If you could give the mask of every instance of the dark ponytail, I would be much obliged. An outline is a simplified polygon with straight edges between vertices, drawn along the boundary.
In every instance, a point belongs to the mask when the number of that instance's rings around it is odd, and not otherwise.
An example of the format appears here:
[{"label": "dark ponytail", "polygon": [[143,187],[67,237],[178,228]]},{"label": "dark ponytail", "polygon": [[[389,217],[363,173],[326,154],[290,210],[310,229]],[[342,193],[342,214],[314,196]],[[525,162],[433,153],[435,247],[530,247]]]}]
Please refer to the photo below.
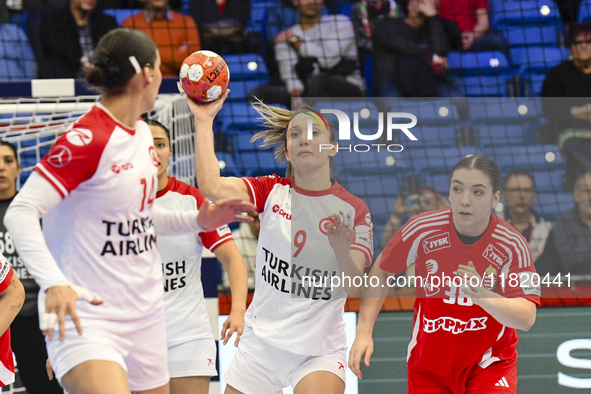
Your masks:
[{"label": "dark ponytail", "polygon": [[87,72],[86,79],[87,83],[95,87],[108,89],[123,88],[129,81],[137,73],[135,61],[140,69],[147,65],[154,66],[156,58],[157,47],[153,40],[146,34],[140,31],[126,28],[119,28],[109,32],[100,40],[94,53],[94,66]]},{"label": "dark ponytail", "polygon": [[476,169],[482,171],[490,180],[493,190],[493,194],[501,189],[501,177],[499,168],[494,161],[487,157],[482,155],[473,155],[465,158],[458,162],[454,167],[451,174],[450,183],[455,171],[462,168],[471,169]]}]

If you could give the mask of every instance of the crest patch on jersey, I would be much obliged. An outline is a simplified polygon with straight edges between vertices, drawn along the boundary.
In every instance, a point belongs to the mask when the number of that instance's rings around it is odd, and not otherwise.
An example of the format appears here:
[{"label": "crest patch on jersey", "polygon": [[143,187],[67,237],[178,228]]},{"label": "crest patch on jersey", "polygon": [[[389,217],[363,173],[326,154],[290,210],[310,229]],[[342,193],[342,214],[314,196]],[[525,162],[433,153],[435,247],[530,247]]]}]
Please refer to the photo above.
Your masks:
[{"label": "crest patch on jersey", "polygon": [[93,138],[93,134],[91,130],[85,129],[73,129],[66,133],[66,140],[73,145],[81,147],[90,144]]},{"label": "crest patch on jersey", "polygon": [[486,270],[484,273],[483,280],[483,285],[486,289],[491,290],[495,289],[497,284],[497,271],[491,264]]},{"label": "crest patch on jersey", "polygon": [[451,247],[449,232],[444,233],[436,235],[425,239],[422,243],[423,248],[425,253],[427,254],[433,251]]},{"label": "crest patch on jersey", "polygon": [[507,256],[502,253],[496,248],[491,244],[489,244],[483,254],[483,255],[486,259],[500,268],[501,268],[508,259],[508,256]]}]

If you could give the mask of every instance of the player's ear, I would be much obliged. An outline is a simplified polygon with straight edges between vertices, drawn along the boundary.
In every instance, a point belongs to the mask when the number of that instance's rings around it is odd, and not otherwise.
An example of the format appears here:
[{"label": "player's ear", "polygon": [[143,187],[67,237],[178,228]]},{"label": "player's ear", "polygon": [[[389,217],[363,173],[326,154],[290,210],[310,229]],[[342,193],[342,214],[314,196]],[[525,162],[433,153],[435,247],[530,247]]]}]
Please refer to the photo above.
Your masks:
[{"label": "player's ear", "polygon": [[492,204],[492,208],[495,209],[500,201],[500,191],[496,191],[493,196]]},{"label": "player's ear", "polygon": [[153,66],[148,63],[147,65],[142,68],[142,75],[144,79],[147,83],[151,83],[153,81],[154,77],[154,73]]}]

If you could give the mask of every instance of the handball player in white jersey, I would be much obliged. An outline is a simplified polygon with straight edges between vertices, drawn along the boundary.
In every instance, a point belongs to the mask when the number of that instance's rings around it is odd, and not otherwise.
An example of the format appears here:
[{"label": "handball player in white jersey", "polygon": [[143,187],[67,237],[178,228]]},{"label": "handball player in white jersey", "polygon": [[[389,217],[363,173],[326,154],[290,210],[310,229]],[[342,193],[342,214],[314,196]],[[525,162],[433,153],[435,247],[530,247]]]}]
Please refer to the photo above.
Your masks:
[{"label": "handball player in white jersey", "polygon": [[[253,178],[221,177],[214,151],[212,124],[228,93],[208,106],[188,101],[196,123],[196,166],[198,181],[203,194],[214,201],[233,195],[254,203],[261,219],[261,227],[257,249],[254,298],[246,313],[246,326],[233,361],[224,377],[227,384],[225,393],[266,394],[280,393],[284,387],[293,386],[295,394],[312,393],[344,393],[345,383],[346,353],[347,347],[343,314],[347,293],[358,293],[354,288],[331,288],[330,283],[311,285],[303,281],[303,276],[328,277],[345,275],[352,278],[363,275],[364,269],[372,261],[373,245],[371,216],[365,203],[342,188],[331,176],[331,159],[337,152],[334,126],[311,108],[295,112],[258,103],[254,106],[265,120],[265,129],[254,137],[263,139],[264,147],[276,147],[275,153],[279,160],[289,162],[286,179],[275,175]],[[307,120],[313,120],[312,138],[308,139]],[[320,150],[320,144],[334,144],[334,148]]]},{"label": "handball player in white jersey", "polygon": [[[517,390],[517,329],[528,331],[536,320],[536,306],[540,305],[540,283],[527,242],[524,237],[507,222],[492,213],[500,199],[500,173],[496,163],[484,156],[470,156],[457,163],[451,174],[449,196],[451,207],[428,212],[412,217],[390,241],[370,271],[370,276],[380,278],[373,283],[386,284],[389,273],[399,274],[412,265],[416,265],[416,275],[425,280],[417,282],[417,296],[414,306],[414,324],[407,355],[407,394],[515,394]],[[362,356],[367,367],[373,352],[372,330],[389,286],[379,286],[364,288],[356,338],[351,350],[349,364],[354,373],[361,379],[360,363]],[[464,276],[467,282],[459,282]]]},{"label": "handball player in white jersey", "polygon": [[[161,81],[160,58],[155,43],[144,33],[129,29],[116,29],[104,36],[96,46],[94,67],[87,73],[87,83],[102,88],[101,100],[60,137],[48,154],[37,166],[9,208],[4,221],[26,266],[41,288],[39,299],[41,328],[45,331],[49,358],[60,383],[71,394],[109,393],[114,394],[144,393],[165,394],[169,393],[161,262],[156,247],[156,235],[195,233],[214,229],[236,218],[239,211],[253,209],[252,205],[236,199],[212,205],[205,203],[199,213],[166,211],[153,206],[158,185],[157,174],[158,161],[149,128],[139,115],[153,109]],[[56,322],[59,327],[59,336],[53,334]],[[43,216],[43,233],[39,220]]]},{"label": "handball player in white jersey", "polygon": [[[204,246],[213,252],[228,272],[232,296],[232,309],[222,328],[221,339],[225,345],[235,331],[237,333],[236,346],[243,332],[248,286],[248,275],[245,263],[227,225],[210,232],[177,236],[159,236],[156,243],[162,260],[164,279],[164,305],[165,309],[171,394],[208,394],[209,388],[210,376],[217,376],[216,364],[217,350],[206,308],[201,279],[201,257]],[[172,156],[170,134],[166,126],[153,119],[146,120],[153,135],[155,149],[159,160],[158,175],[158,191],[154,205],[170,210],[189,211],[195,212],[205,200],[198,189],[167,175],[167,168]]]}]

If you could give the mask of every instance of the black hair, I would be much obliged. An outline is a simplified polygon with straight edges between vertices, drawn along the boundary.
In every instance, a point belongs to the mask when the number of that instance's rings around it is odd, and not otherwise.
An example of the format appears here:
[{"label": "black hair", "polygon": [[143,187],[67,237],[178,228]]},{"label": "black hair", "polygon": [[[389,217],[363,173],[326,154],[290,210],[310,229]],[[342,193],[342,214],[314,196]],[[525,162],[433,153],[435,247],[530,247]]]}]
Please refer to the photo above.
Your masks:
[{"label": "black hair", "polygon": [[450,178],[450,183],[455,171],[462,168],[473,169],[477,169],[483,172],[490,180],[493,190],[493,194],[500,190],[501,190],[501,181],[500,170],[494,161],[487,157],[482,155],[472,155],[461,160],[453,167]]},{"label": "black hair", "polygon": [[155,119],[150,118],[146,118],[148,119],[145,119],[146,123],[150,126],[154,126],[159,127],[164,130],[169,142],[169,146],[171,146],[171,141],[170,132],[168,128],[163,124],[159,121]]},{"label": "black hair", "polygon": [[567,38],[567,46],[572,46],[575,42],[577,36],[583,33],[590,33],[591,35],[591,22],[587,22],[579,23],[573,26],[570,31]]},{"label": "black hair", "polygon": [[526,176],[530,179],[532,183],[534,188],[535,188],[535,181],[533,177],[530,172],[526,170],[516,169],[512,170],[503,178],[501,186],[502,186],[502,190],[505,190],[506,188],[507,183],[510,178],[514,176]]},{"label": "black hair", "polygon": [[7,141],[1,140],[0,141],[0,146],[5,146],[9,147],[12,151],[14,155],[15,161],[16,159],[17,164],[19,164],[17,150],[14,144],[11,143]]},{"label": "black hair", "polygon": [[[154,66],[157,54],[157,47],[153,40],[146,34],[138,30],[123,28],[119,28],[111,31],[101,38],[94,53],[94,66],[87,72],[86,79],[87,83],[95,87],[109,89],[123,88],[137,72],[135,65],[136,60],[141,69],[147,65]],[[131,60],[132,56],[135,60]]]}]

